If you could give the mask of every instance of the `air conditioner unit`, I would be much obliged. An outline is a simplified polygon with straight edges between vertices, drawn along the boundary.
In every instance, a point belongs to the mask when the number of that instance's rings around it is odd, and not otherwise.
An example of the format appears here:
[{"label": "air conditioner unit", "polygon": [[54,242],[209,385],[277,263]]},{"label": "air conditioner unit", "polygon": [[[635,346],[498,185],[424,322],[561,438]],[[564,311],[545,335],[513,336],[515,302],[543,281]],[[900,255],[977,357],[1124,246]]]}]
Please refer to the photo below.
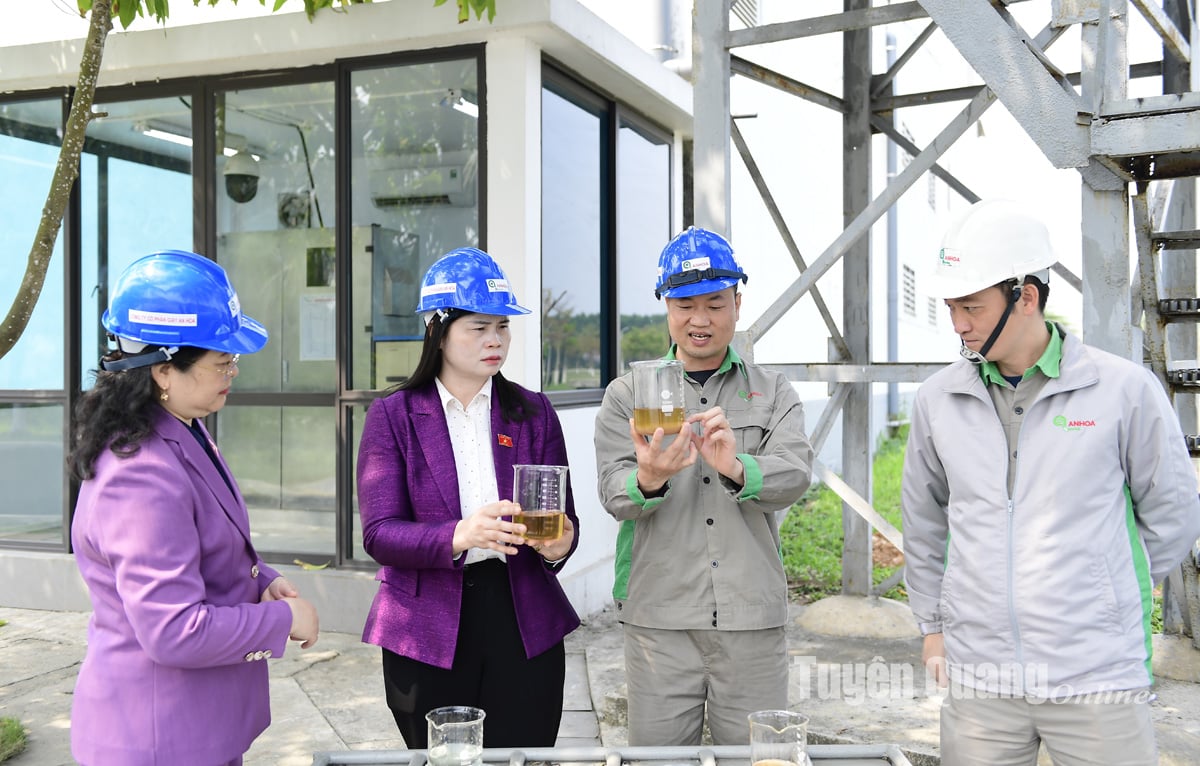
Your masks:
[{"label": "air conditioner unit", "polygon": [[474,204],[475,178],[469,176],[463,164],[440,164],[428,166],[410,167],[379,165],[369,170],[369,188],[372,201],[377,207],[418,206],[438,205],[467,206]]}]

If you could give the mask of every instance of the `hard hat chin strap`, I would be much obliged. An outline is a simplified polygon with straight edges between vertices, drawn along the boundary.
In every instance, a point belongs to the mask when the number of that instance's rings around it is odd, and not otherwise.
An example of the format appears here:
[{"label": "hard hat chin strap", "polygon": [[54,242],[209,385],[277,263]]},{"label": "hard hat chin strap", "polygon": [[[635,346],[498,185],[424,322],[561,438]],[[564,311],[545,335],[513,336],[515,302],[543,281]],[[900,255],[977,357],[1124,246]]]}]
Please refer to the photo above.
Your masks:
[{"label": "hard hat chin strap", "polygon": [[109,360],[101,359],[99,363],[101,368],[109,372],[114,372],[148,366],[159,363],[170,361],[179,350],[179,346],[160,347],[149,353],[142,353],[148,344],[116,336],[118,350],[128,355],[116,360]]},{"label": "hard hat chin strap", "polygon": [[748,276],[743,272],[709,267],[703,270],[693,269],[670,275],[655,291],[655,297],[659,300],[669,289],[700,282],[728,278],[739,280],[744,283],[748,282]]},{"label": "hard hat chin strap", "polygon": [[1011,313],[1021,296],[1023,285],[1023,278],[1012,289],[1005,310],[988,338],[978,351],[972,350],[963,342],[960,348],[960,355],[973,364],[980,365],[987,361],[986,356],[1002,332]]}]

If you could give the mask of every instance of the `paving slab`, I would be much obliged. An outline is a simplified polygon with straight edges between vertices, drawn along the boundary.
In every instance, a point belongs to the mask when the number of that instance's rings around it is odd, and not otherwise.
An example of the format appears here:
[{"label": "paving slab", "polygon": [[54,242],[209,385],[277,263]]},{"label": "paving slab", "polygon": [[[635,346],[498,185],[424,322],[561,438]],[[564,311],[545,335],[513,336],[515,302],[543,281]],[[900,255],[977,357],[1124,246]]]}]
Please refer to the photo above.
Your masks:
[{"label": "paving slab", "polygon": [[[363,644],[358,634],[323,632],[316,646],[306,651],[290,644],[284,656],[270,661],[272,725],[255,741],[243,760],[246,766],[311,766],[315,752],[358,750],[400,750],[405,748],[385,701],[379,647]],[[0,630],[0,717],[17,717],[29,731],[28,747],[22,754],[5,762],[5,766],[73,766],[69,742],[71,694],[86,645],[87,613],[0,608],[0,620],[8,622]],[[564,717],[559,742],[574,747],[594,747],[600,744],[598,728],[591,706],[585,658],[581,650],[568,653]]]},{"label": "paving slab", "polygon": [[600,735],[596,715],[590,709],[585,711],[563,711],[559,730],[558,743],[564,740],[581,741],[586,740],[593,743],[598,744]]},{"label": "paving slab", "polygon": [[[920,638],[869,638],[822,635],[802,628],[803,605],[793,604],[786,634],[792,660],[789,675],[789,706],[810,715],[810,742],[831,745],[898,745],[915,766],[938,765],[937,740],[940,693],[928,688],[920,664]],[[257,739],[245,758],[246,766],[310,766],[314,753],[368,750],[401,750],[405,747],[385,704],[378,647],[362,644],[357,634],[324,632],[315,648],[302,651],[290,645],[284,657],[270,661],[273,724]],[[28,749],[4,766],[71,766],[69,735],[71,693],[86,644],[87,613],[0,608],[0,665],[0,717],[18,717],[30,732]],[[589,616],[566,641],[567,677],[558,748],[626,747],[627,739],[622,629],[611,609]],[[1152,706],[1162,766],[1191,766],[1200,761],[1200,684],[1159,676],[1154,690],[1157,696]],[[1177,654],[1185,647],[1175,646],[1163,658]]]},{"label": "paving slab", "polygon": [[[791,604],[786,638],[792,659],[789,675],[789,706],[810,716],[810,741],[821,745],[897,745],[915,766],[935,766],[941,762],[938,756],[939,713],[943,692],[928,687],[920,660],[921,638],[866,638],[816,633],[802,627],[817,622],[804,617],[805,605]],[[611,608],[586,618],[582,627],[567,640],[585,648],[591,693],[604,747],[623,747],[627,741],[623,645],[620,626]],[[1154,690],[1157,696],[1152,705],[1161,766],[1194,766],[1200,762],[1200,684],[1158,677]],[[1044,751],[1038,766],[1051,766]],[[831,618],[822,608],[821,622]]]},{"label": "paving slab", "polygon": [[586,667],[586,655],[580,651],[568,651],[565,658],[566,666],[563,706],[563,711],[592,711],[592,705]]}]

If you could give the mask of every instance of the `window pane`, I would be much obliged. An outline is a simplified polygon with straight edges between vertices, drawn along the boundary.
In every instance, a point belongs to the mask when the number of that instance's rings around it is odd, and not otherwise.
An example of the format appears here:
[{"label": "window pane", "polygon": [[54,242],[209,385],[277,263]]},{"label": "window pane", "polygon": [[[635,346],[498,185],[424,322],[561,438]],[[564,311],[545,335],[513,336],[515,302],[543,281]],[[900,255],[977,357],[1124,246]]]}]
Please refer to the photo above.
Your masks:
[{"label": "window pane", "polygon": [[63,426],[63,407],[59,405],[39,405],[9,404],[0,406],[0,487],[4,487],[4,502],[0,503],[0,539],[57,543],[63,542],[62,514],[63,502],[62,494],[64,457],[62,442]]},{"label": "window pane", "polygon": [[[109,116],[88,123],[88,143],[81,158],[81,305],[80,322],[83,387],[89,387],[100,357],[110,347],[100,321],[108,302],[110,288],[126,267],[140,256],[164,249],[193,249],[193,210],[191,168],[191,110],[177,97],[102,103],[96,108]],[[153,190],[153,205],[130,204],[130,200],[146,200],[148,190]]]},{"label": "window pane", "polygon": [[263,323],[271,336],[268,344],[243,366],[237,382],[237,390],[263,392],[332,392],[336,389],[335,328],[334,83],[326,81],[296,85],[218,92],[217,149],[218,192],[217,197],[218,260],[229,272],[245,314]]},{"label": "window pane", "polygon": [[601,147],[602,125],[600,116],[546,88],[542,92],[542,386],[544,391],[600,387],[600,322],[601,194]]},{"label": "window pane", "polygon": [[335,455],[336,435],[334,409],[326,407],[239,407],[225,407],[218,414],[217,436],[222,453],[227,461],[249,508],[252,538],[260,555],[269,552],[306,553],[316,557],[308,563],[323,564],[332,559],[335,547]]},{"label": "window pane", "polygon": [[454,248],[479,245],[478,185],[479,145],[477,59],[467,59],[357,71],[351,74],[352,101],[350,126],[353,217],[356,235],[371,241],[372,249],[352,258],[351,389],[383,389],[405,380],[418,361],[424,325],[415,313],[422,276],[432,262]]},{"label": "window pane", "polygon": [[649,135],[624,122],[618,131],[617,174],[617,201],[618,233],[617,266],[619,326],[618,375],[624,372],[629,361],[658,358],[668,349],[670,341],[666,325],[664,304],[654,297],[658,256],[672,235],[670,213],[670,147],[666,140]]},{"label": "window pane", "polygon": [[[56,100],[0,104],[0,218],[0,271],[9,277],[0,282],[0,304],[7,312],[18,292],[51,182],[61,141],[57,133],[60,117],[60,103]],[[12,349],[0,361],[0,389],[63,389],[63,257],[60,236],[48,265],[42,291],[23,334]]]}]

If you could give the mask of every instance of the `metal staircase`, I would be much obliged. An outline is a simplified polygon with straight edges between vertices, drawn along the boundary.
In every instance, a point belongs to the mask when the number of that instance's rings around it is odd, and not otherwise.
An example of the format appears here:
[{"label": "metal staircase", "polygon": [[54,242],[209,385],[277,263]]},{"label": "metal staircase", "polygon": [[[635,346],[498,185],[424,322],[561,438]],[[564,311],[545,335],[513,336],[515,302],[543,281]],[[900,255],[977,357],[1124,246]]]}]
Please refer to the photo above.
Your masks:
[{"label": "metal staircase", "polygon": [[[1149,182],[1143,180],[1136,183],[1137,192],[1132,199],[1138,250],[1138,269],[1144,337],[1144,360],[1163,384],[1181,416],[1188,450],[1195,457],[1200,457],[1200,433],[1196,433],[1196,402],[1200,400],[1200,363],[1196,358],[1196,329],[1200,321],[1200,297],[1163,295],[1175,291],[1196,291],[1195,261],[1200,242],[1200,231],[1193,229],[1167,231],[1161,228],[1172,203],[1175,179],[1157,183],[1153,192]],[[1193,647],[1200,648],[1200,546],[1197,542],[1189,556],[1172,572],[1164,586],[1164,633],[1191,635]],[[1200,174],[1200,164],[1180,164],[1176,171],[1191,182]],[[1163,255],[1191,251],[1173,265]],[[1194,209],[1190,216],[1194,224]],[[1167,328],[1175,330],[1173,337]]]}]

